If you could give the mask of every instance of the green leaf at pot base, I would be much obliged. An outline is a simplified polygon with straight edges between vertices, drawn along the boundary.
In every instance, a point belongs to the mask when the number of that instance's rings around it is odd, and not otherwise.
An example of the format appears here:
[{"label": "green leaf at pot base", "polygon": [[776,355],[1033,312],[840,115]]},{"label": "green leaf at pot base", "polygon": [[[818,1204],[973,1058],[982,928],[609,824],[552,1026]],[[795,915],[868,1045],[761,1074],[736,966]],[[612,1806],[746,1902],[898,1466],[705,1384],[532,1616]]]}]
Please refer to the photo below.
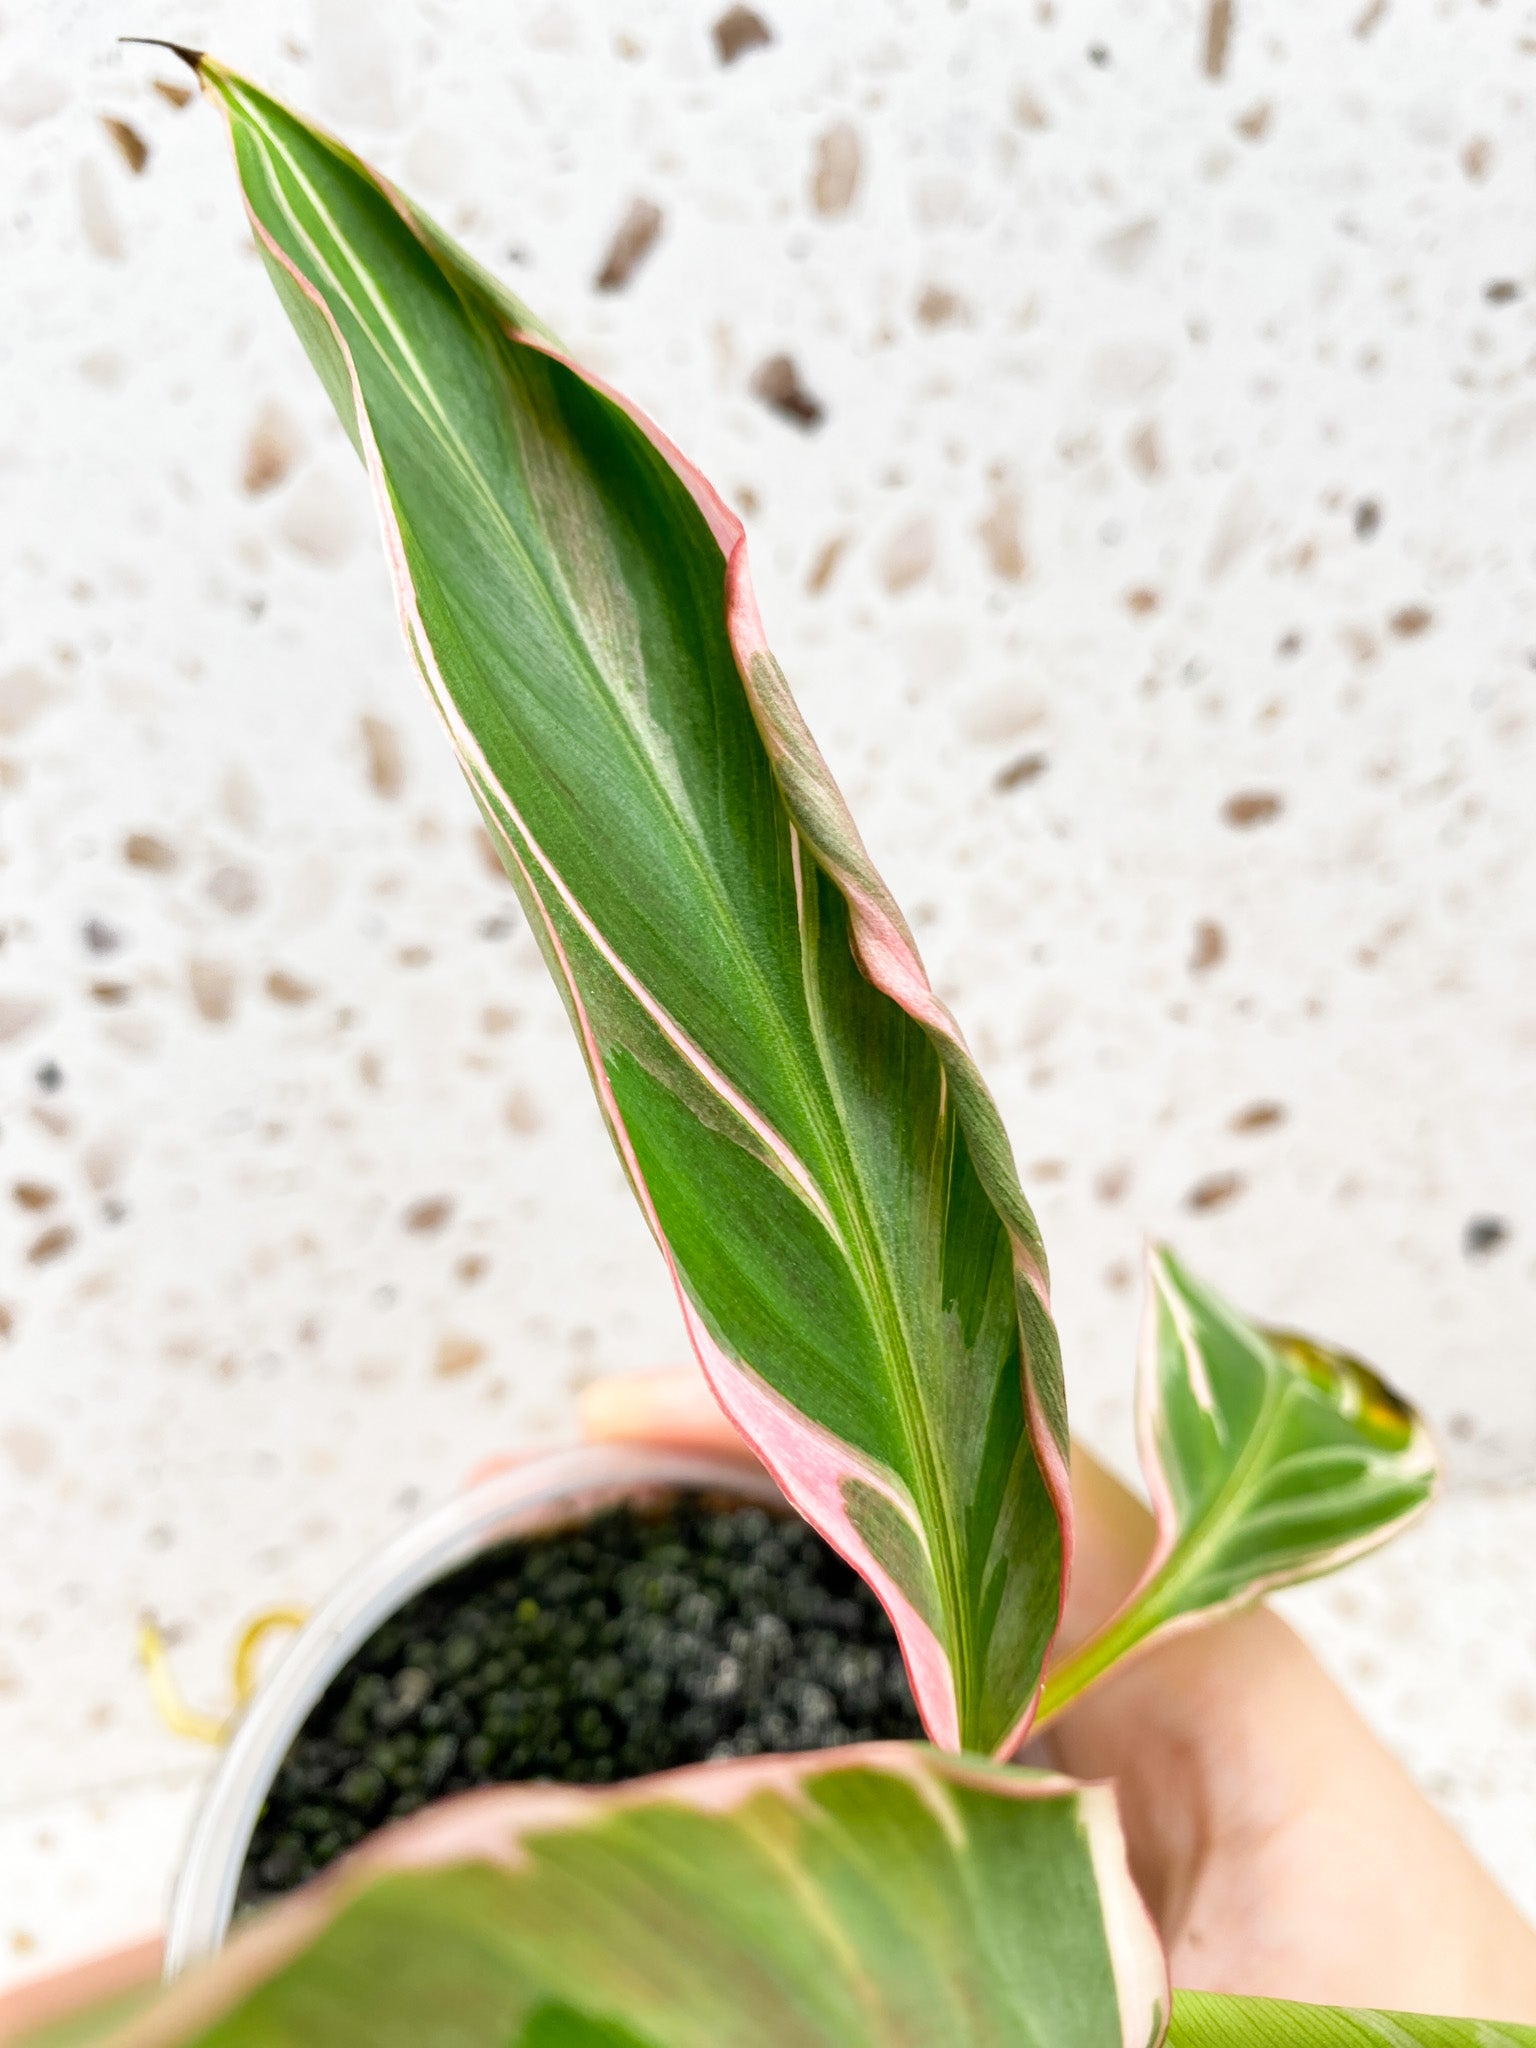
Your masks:
[{"label": "green leaf at pot base", "polygon": [[465,1796],[408,1823],[374,1848],[424,1867],[345,1873],[257,1919],[219,1958],[178,1984],[130,2035],[98,2037],[113,2048],[423,2048],[903,2048],[1151,2048],[1162,2036],[1169,2003],[1161,1951],[1127,1870],[1111,1792],[912,1746],[876,1745],[836,1753],[708,1765],[606,1791],[531,1785]]},{"label": "green leaf at pot base", "polygon": [[1174,1994],[1173,2018],[1167,2035],[1168,2048],[1536,2048],[1536,2027],[1507,2022],[1443,2018],[1407,2013],[1359,2011],[1180,1991]]},{"label": "green leaf at pot base", "polygon": [[1060,1604],[1069,1502],[1065,1402],[1040,1244],[996,1109],[761,637],[739,521],[658,430],[562,355],[546,331],[414,207],[347,151],[224,67],[204,59],[200,75],[228,118],[243,192],[270,275],[369,470],[407,641],[567,1006],[621,1162],[669,1267],[697,1354],[721,1403],[802,1512],[869,1580],[894,1620],[926,1728],[944,1745],[1006,1754],[1028,1722]]},{"label": "green leaf at pot base", "polygon": [[1042,1704],[1042,1718],[1056,1712],[1124,1655],[1164,1631],[1228,1611],[1271,1590],[1325,1573],[1385,1542],[1429,1503],[1440,1477],[1434,1444],[1418,1415],[1361,1361],[1302,1337],[1251,1325],[1188,1272],[1165,1247],[1151,1250],[1137,1406],[1142,1459],[1157,1518],[1157,1543],[1141,1583],[1118,1615],[1053,1671]]}]

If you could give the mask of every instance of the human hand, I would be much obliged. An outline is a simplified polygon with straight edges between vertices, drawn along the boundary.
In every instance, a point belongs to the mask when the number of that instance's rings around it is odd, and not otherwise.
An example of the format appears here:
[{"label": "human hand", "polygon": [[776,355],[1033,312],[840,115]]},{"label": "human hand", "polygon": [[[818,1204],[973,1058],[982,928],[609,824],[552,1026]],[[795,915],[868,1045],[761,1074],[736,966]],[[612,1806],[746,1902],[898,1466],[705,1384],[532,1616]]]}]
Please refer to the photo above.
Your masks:
[{"label": "human hand", "polygon": [[[1075,1777],[1115,1781],[1133,1872],[1163,1936],[1177,1987],[1528,2022],[1536,2018],[1536,1934],[1344,1698],[1296,1633],[1261,1605],[1162,1641],[1109,1674],[1053,1722],[1042,1738],[1055,1764]],[[1074,1446],[1072,1476],[1077,1522],[1075,1567],[1058,1652],[1070,1649],[1096,1631],[1132,1590],[1153,1544],[1150,1513],[1090,1455]],[[694,1368],[596,1382],[582,1398],[583,1428],[595,1440],[664,1443],[752,1461]]]}]

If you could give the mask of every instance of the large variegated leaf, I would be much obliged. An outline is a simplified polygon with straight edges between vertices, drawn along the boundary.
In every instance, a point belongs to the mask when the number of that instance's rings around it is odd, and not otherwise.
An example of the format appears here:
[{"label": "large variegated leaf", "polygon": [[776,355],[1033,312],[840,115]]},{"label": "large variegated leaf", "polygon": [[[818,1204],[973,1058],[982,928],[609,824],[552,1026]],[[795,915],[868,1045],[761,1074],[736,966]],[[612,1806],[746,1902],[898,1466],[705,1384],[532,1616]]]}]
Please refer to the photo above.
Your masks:
[{"label": "large variegated leaf", "polygon": [[1429,1503],[1439,1480],[1435,1445],[1417,1413],[1359,1360],[1298,1335],[1252,1326],[1187,1271],[1165,1247],[1149,1252],[1146,1315],[1137,1394],[1142,1461],[1157,1515],[1156,1545],[1142,1581],[1118,1615],[1052,1672],[1041,1715],[1053,1714],[1126,1653],[1166,1630],[1215,1616],[1283,1586],[1323,1574],[1383,1544]]},{"label": "large variegated leaf", "polygon": [[1168,2048],[1536,2048],[1536,2026],[1469,2019],[1440,2018],[1409,2013],[1358,2011],[1179,1991],[1174,1998],[1173,2020],[1168,2033]]},{"label": "large variegated leaf", "polygon": [[1162,2038],[1169,2003],[1161,1949],[1129,1876],[1110,1791],[898,1744],[698,1768],[604,1792],[538,1786],[467,1795],[379,1839],[378,1849],[416,1867],[380,1877],[360,1868],[281,1906],[127,2028],[94,2036],[116,2048],[283,2048],[728,2048],[1149,2048]]},{"label": "large variegated leaf", "polygon": [[1065,1408],[1041,1247],[994,1104],[864,847],[761,634],[739,522],[671,444],[635,410],[563,356],[545,329],[400,195],[334,142],[221,66],[203,60],[201,78],[228,115],[245,201],[274,283],[364,459],[375,493],[406,638],[566,1003],[620,1159],[670,1268],[700,1362],[723,1406],[802,1512],[868,1579],[892,1614],[927,1730],[944,1745],[1006,1753],[1027,1723],[1060,1602],[1068,1521]]}]

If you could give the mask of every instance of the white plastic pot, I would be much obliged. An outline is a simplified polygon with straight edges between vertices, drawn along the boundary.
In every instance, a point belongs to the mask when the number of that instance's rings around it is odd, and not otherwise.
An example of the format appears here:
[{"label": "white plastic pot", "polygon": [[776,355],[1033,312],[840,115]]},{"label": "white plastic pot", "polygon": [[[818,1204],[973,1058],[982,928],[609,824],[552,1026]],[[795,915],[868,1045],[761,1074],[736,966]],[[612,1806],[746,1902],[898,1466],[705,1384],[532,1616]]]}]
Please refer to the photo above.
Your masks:
[{"label": "white plastic pot", "polygon": [[331,1681],[384,1622],[415,1594],[504,1542],[553,1528],[570,1527],[621,1501],[664,1497],[685,1490],[719,1491],[748,1502],[783,1507],[782,1497],[767,1476],[746,1465],[658,1448],[590,1446],[535,1458],[474,1485],[416,1522],[356,1567],[294,1638],[242,1717],[200,1806],[172,1896],[165,1956],[168,1981],[218,1951],[228,1932],[245,1857],[265,1796],[288,1749]]}]

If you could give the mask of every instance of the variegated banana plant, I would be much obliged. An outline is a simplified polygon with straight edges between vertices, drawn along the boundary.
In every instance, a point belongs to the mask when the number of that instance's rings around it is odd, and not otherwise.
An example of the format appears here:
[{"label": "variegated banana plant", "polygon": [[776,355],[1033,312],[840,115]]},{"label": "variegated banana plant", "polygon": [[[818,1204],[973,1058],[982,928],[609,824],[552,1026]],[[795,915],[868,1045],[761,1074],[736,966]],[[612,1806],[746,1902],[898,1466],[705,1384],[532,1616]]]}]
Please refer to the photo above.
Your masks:
[{"label": "variegated banana plant", "polygon": [[[1035,1720],[1072,1552],[1067,1420],[1043,1251],[995,1105],[769,654],[751,590],[741,523],[659,429],[567,354],[550,331],[395,188],[340,144],[219,63],[181,50],[227,121],[249,217],[272,280],[368,471],[407,643],[567,1007],[619,1159],[670,1271],[694,1350],[720,1403],[807,1519],[864,1574],[892,1616],[927,1732],[942,1749],[1008,1757]],[[704,2048],[705,2043],[1018,2043],[1133,2048],[1157,2042],[1536,2042],[1536,2032],[1218,2000],[1168,2000],[1159,1947],[1131,1884],[1109,1795],[984,1762],[898,1747],[689,1773],[601,1795],[547,1790],[478,1795],[414,1835],[431,1870],[345,1877],[238,1941],[226,1959],[115,2033],[94,2022],[74,2038],[129,2043],[441,2040],[468,2048]],[[1155,1555],[1126,1609],[1050,1673],[1042,1712],[1055,1713],[1132,1649],[1381,1543],[1430,1499],[1438,1469],[1422,1424],[1370,1371],[1342,1354],[1244,1322],[1161,1249],[1151,1254],[1140,1404],[1142,1454],[1159,1518]]]},{"label": "variegated banana plant", "polygon": [[718,1399],[799,1509],[871,1582],[894,1620],[926,1727],[942,1745],[1007,1754],[1027,1727],[1061,1604],[1070,1528],[1065,1401],[1041,1244],[996,1107],[769,654],[754,601],[741,523],[661,432],[563,353],[550,333],[392,186],[254,86],[206,59],[200,77],[228,119],[249,216],[275,286],[367,466],[405,637],[566,1004],[621,1163],[671,1272],[693,1345]]}]

